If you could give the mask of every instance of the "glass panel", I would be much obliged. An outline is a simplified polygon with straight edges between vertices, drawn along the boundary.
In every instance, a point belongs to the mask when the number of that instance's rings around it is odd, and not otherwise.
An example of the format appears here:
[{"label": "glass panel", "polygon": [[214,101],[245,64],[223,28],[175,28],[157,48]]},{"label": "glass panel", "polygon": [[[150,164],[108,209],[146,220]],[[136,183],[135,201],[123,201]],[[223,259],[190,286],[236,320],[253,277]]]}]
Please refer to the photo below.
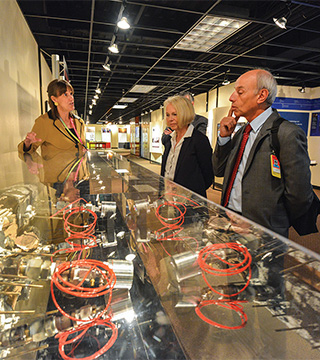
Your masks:
[{"label": "glass panel", "polygon": [[10,357],[34,359],[87,358],[130,359],[279,359],[320,358],[319,319],[319,255],[177,185],[111,151],[91,151],[85,154],[64,153],[45,159],[36,154],[16,156],[5,154],[1,155],[4,172],[1,177],[0,216],[0,254],[1,258],[0,281],[0,358]]}]

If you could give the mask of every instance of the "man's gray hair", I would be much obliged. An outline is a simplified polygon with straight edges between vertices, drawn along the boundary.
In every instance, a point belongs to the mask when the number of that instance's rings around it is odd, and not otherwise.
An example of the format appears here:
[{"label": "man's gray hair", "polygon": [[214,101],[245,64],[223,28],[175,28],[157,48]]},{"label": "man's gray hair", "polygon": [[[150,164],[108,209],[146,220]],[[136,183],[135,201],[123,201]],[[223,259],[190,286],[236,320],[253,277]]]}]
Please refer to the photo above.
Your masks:
[{"label": "man's gray hair", "polygon": [[270,106],[272,105],[277,95],[277,84],[276,80],[272,74],[268,71],[264,69],[255,69],[258,70],[257,77],[257,90],[259,91],[263,89],[267,89],[269,93],[267,99],[266,98],[266,103]]},{"label": "man's gray hair", "polygon": [[189,91],[183,90],[185,91],[181,91],[177,94],[180,96],[186,97],[190,99],[189,100],[193,103],[194,103],[194,95]]}]

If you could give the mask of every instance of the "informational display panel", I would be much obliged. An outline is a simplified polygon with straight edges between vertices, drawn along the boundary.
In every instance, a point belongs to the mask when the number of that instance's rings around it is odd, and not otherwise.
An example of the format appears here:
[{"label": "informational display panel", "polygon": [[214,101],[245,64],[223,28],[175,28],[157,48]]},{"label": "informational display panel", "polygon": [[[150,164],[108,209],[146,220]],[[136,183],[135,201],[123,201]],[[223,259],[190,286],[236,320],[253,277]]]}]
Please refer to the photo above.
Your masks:
[{"label": "informational display panel", "polygon": [[280,116],[287,120],[288,120],[293,123],[300,127],[305,133],[307,136],[308,132],[308,127],[309,117],[309,113],[303,112],[293,112],[279,111]]},{"label": "informational display panel", "polygon": [[94,142],[95,140],[95,127],[87,127],[86,130],[86,140],[90,142]]},{"label": "informational display panel", "polygon": [[133,155],[135,152],[135,125],[136,124],[132,123],[130,125],[130,150],[132,151],[130,151]]},{"label": "informational display panel", "polygon": [[320,107],[320,98],[314,99],[293,98],[277,97],[274,102],[272,106],[272,107],[277,109],[280,110],[292,110],[309,111],[318,110]]},{"label": "informational display panel", "polygon": [[160,127],[156,125],[157,126],[152,127],[151,132],[151,147],[150,151],[156,153],[162,153],[162,149],[161,136],[162,135]]},{"label": "informational display panel", "polygon": [[101,131],[102,141],[104,142],[111,143],[111,130],[106,128],[102,128]]},{"label": "informational display panel", "polygon": [[310,132],[310,136],[320,136],[320,114],[319,112],[317,113],[312,113],[311,124]]},{"label": "informational display panel", "polygon": [[121,143],[126,143],[127,141],[127,129],[125,128],[118,128],[118,142]]},{"label": "informational display panel", "polygon": [[141,125],[142,140],[141,149],[141,156],[145,158],[149,158],[149,148],[148,144],[149,138],[148,140],[149,130],[149,124],[150,123]]}]

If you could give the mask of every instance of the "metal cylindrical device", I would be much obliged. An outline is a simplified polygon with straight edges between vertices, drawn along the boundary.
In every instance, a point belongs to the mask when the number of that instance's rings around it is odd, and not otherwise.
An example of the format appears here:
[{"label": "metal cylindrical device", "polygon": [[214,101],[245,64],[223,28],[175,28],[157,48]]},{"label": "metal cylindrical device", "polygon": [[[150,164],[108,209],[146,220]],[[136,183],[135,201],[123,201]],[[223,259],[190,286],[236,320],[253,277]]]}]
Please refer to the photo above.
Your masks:
[{"label": "metal cylindrical device", "polygon": [[105,262],[114,272],[116,276],[116,283],[114,288],[117,289],[131,289],[133,280],[134,268],[133,263],[132,261],[124,260],[107,260],[109,261]]},{"label": "metal cylindrical device", "polygon": [[101,217],[105,217],[108,213],[115,213],[116,211],[116,203],[113,201],[102,201],[101,204]]},{"label": "metal cylindrical device", "polygon": [[124,319],[129,322],[134,318],[135,314],[132,303],[130,295],[128,289],[115,289],[117,290],[113,291],[111,304],[112,320],[113,321],[117,321],[123,319]]},{"label": "metal cylindrical device", "polygon": [[197,262],[198,254],[197,252],[193,252],[190,251],[182,253],[172,256],[172,262],[175,268],[175,272],[177,281],[179,282],[201,274],[201,270]]}]

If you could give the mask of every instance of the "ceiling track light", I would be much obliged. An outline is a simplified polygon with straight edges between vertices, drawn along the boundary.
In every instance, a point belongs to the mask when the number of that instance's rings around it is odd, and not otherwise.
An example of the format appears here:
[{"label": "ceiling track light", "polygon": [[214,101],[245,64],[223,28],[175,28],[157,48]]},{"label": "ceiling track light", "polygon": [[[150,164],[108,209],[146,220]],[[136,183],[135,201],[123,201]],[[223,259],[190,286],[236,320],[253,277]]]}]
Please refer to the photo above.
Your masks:
[{"label": "ceiling track light", "polygon": [[107,71],[111,71],[111,67],[109,63],[105,62],[107,63],[105,63],[102,65],[105,70]]},{"label": "ceiling track light", "polygon": [[97,94],[101,94],[101,90],[98,86],[95,91]]},{"label": "ceiling track light", "polygon": [[231,71],[229,70],[225,72],[224,79],[222,82],[222,85],[225,86],[230,84],[230,80],[228,79],[227,72]]},{"label": "ceiling track light", "polygon": [[119,51],[118,47],[116,43],[114,43],[108,47],[109,51],[113,52],[111,53],[117,53],[115,54],[119,53]]},{"label": "ceiling track light", "polygon": [[287,22],[289,17],[291,14],[291,1],[287,1],[286,4],[288,10],[286,14],[279,18],[273,18],[274,23],[279,27],[282,29],[286,29]]},{"label": "ceiling track light", "polygon": [[118,27],[124,30],[126,30],[130,28],[130,25],[126,17],[123,16],[118,22],[117,25]]},{"label": "ceiling track light", "polygon": [[283,29],[286,29],[287,20],[286,17],[283,17],[279,18],[273,18],[273,20],[277,26]]},{"label": "ceiling track light", "polygon": [[305,93],[306,91],[305,86],[303,86],[297,90],[301,93]]}]

